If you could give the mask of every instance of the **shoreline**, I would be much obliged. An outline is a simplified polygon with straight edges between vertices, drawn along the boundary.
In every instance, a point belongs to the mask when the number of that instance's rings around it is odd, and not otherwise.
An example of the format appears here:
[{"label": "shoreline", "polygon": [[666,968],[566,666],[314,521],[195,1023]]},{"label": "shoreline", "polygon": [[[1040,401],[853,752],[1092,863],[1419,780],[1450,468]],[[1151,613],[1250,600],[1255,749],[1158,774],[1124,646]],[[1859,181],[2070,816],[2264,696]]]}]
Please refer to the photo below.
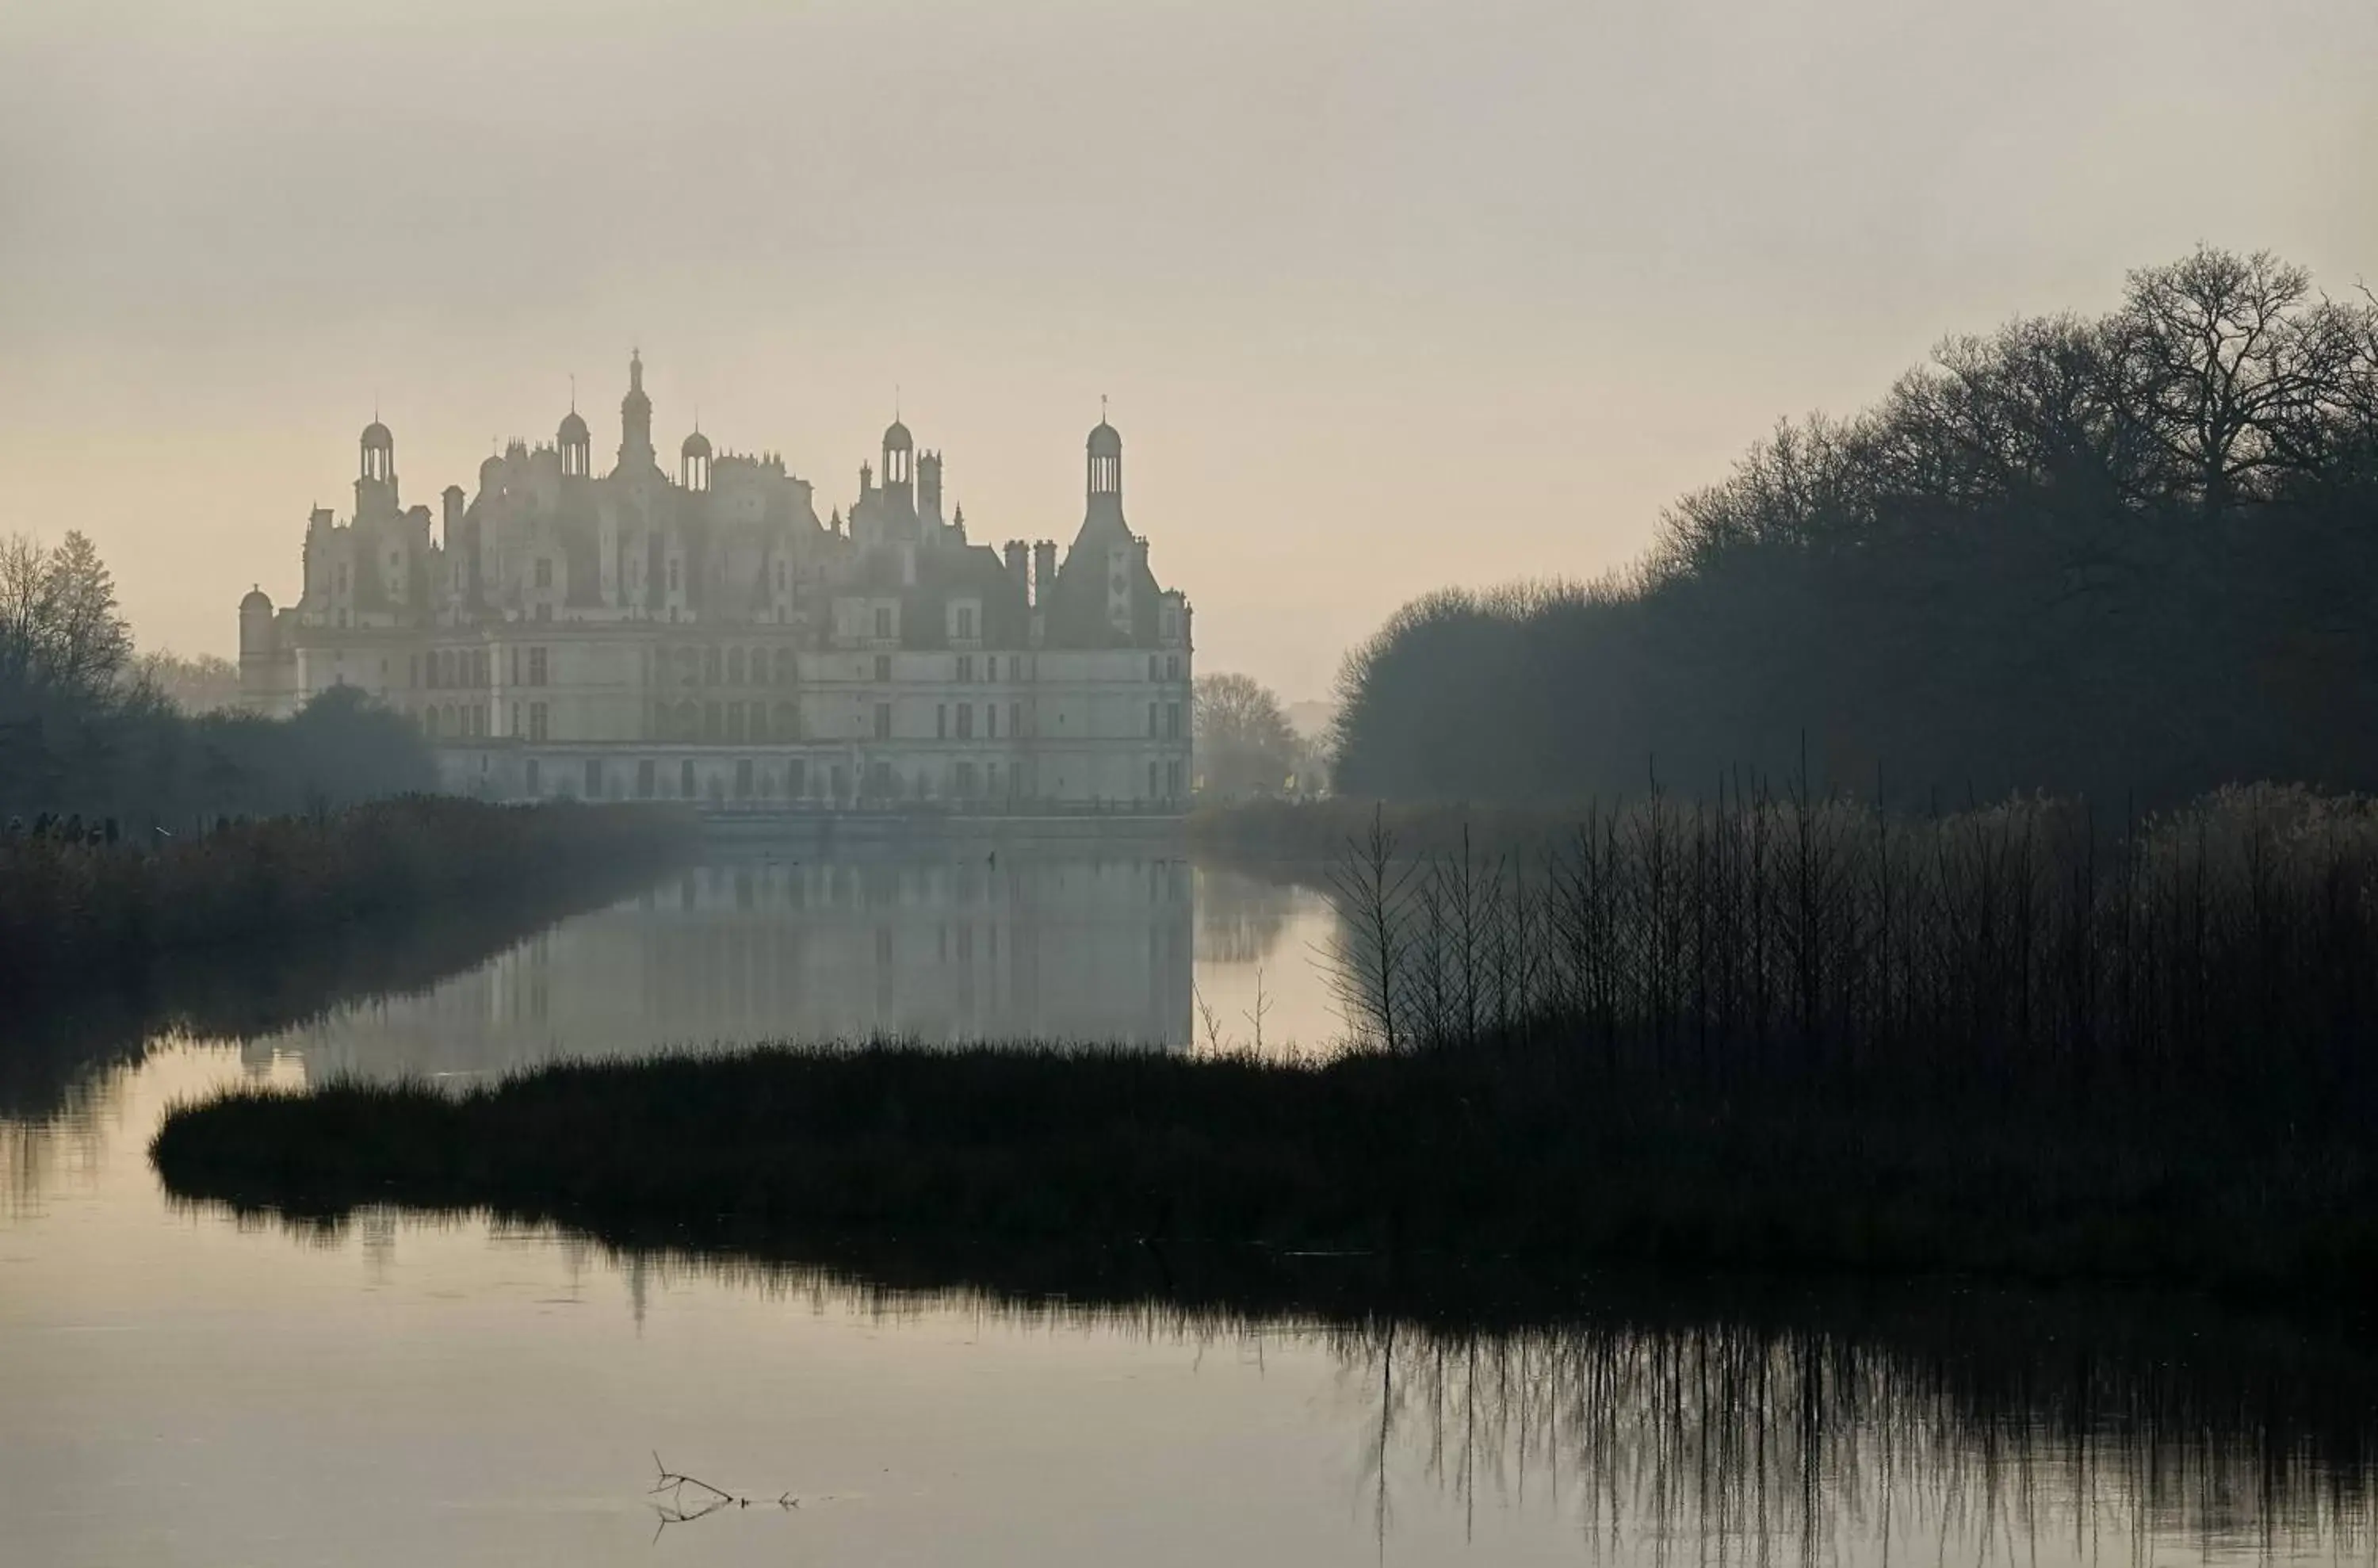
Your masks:
[{"label": "shoreline", "polygon": [[603,808],[507,808],[415,797],[356,808],[319,819],[281,818],[239,825],[154,852],[19,838],[0,843],[0,872],[14,873],[0,919],[0,998],[10,1026],[0,1039],[0,1113],[54,1107],[78,1072],[93,1065],[137,1061],[161,1031],[249,1038],[293,1025],[351,1000],[419,991],[563,919],[632,893],[681,861],[697,844],[689,824],[668,816],[615,816]]}]

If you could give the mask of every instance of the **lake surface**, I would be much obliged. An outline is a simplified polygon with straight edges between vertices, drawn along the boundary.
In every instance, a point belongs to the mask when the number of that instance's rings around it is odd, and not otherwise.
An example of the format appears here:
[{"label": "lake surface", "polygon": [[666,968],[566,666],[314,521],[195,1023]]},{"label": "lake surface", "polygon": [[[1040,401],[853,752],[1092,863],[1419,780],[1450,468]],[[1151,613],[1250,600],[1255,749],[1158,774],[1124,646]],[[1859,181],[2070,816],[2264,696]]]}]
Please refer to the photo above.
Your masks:
[{"label": "lake surface", "polygon": [[[170,1103],[243,1078],[298,1084],[328,1074],[481,1076],[551,1057],[791,1037],[1069,1037],[1177,1050],[1327,1048],[1341,1031],[1315,959],[1333,932],[1327,904],[1309,888],[1146,851],[1003,849],[717,862],[548,931],[419,995],[355,1005],[308,1026],[252,1041],[163,1040],[0,1116],[0,1563],[1354,1563],[1651,1562],[2048,1563],[2372,1557],[2378,1362],[2352,1334],[2181,1305],[1612,1278],[1565,1282],[1553,1309],[1481,1285],[1459,1309],[1401,1318],[1365,1302],[1363,1260],[1274,1260],[1271,1290],[1181,1290],[1140,1259],[1085,1272],[1070,1261],[954,1257],[806,1260],[614,1254],[570,1235],[383,1212],[314,1230],[170,1203],[145,1163],[144,1142]],[[705,1513],[698,1487],[654,1494],[655,1459],[754,1502]]]}]

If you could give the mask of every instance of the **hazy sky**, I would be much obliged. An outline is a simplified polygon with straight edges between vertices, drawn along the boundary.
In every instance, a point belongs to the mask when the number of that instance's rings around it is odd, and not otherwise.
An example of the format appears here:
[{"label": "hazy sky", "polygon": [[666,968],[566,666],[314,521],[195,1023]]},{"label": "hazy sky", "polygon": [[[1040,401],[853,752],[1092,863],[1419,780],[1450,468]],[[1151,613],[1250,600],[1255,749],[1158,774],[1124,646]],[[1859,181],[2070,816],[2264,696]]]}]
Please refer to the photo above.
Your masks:
[{"label": "hazy sky", "polygon": [[2378,5],[2353,0],[1467,0],[1425,5],[1292,0],[526,4],[522,0],[0,0],[0,531],[87,529],[108,555],[143,644],[231,652],[236,598],[254,582],[287,601],[308,505],[349,505],[357,433],[378,401],[409,502],[471,478],[492,437],[551,438],[574,373],[607,466],[630,344],[642,343],[665,452],[693,422],[729,447],[781,449],[828,505],[846,505],[899,394],[921,443],[942,448],[975,537],[1070,537],[1081,514],[1082,439],[1106,392],[1126,440],[1126,512],[1196,609],[1202,669],[1245,668],[1298,699],[1325,692],[1342,652],[1404,598],[1438,585],[1602,572],[1638,552],[1674,494],[1711,478],[1779,416],[1863,404],[1945,331],[2112,300],[2124,270],[2208,243],[2282,250],[2340,291],[2378,270]]}]

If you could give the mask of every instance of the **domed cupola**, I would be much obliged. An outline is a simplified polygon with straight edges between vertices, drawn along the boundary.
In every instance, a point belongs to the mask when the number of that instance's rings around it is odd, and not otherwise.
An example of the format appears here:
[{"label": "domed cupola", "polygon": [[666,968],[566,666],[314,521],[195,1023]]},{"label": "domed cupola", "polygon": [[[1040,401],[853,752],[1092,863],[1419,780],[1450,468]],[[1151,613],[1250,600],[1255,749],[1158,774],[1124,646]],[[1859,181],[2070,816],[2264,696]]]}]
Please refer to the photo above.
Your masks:
[{"label": "domed cupola", "polygon": [[1113,497],[1119,501],[1121,492],[1122,444],[1120,433],[1104,418],[1103,408],[1101,420],[1089,433],[1087,442],[1087,494],[1094,501],[1100,497]]},{"label": "domed cupola", "polygon": [[912,435],[907,427],[895,415],[895,420],[885,429],[883,440],[883,484],[887,490],[906,492],[914,480],[915,446]]},{"label": "domed cupola", "polygon": [[375,483],[386,484],[393,477],[393,439],[389,428],[376,418],[363,429],[360,439],[361,458],[359,478]]},{"label": "domed cupola", "polygon": [[573,407],[561,421],[557,433],[557,444],[562,462],[564,477],[586,477],[591,472],[591,432],[584,419]]},{"label": "domed cupola", "polygon": [[704,492],[709,490],[713,452],[712,443],[698,429],[687,437],[681,447],[681,484],[690,492]]}]

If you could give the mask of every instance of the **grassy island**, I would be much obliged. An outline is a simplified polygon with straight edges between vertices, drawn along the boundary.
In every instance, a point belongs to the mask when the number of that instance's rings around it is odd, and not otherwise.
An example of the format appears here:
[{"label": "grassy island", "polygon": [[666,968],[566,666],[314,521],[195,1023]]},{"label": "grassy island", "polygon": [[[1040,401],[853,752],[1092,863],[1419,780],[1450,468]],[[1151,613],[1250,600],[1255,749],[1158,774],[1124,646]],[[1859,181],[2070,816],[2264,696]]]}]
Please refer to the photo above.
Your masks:
[{"label": "grassy island", "polygon": [[2060,1117],[1979,1102],[1914,1116],[1884,1103],[1786,1092],[1736,1097],[1613,1079],[1566,1053],[1533,1051],[1356,1056],[1311,1067],[1119,1052],[883,1047],[560,1065],[455,1094],[419,1085],[333,1084],[301,1093],[244,1088],[171,1114],[152,1145],[153,1163],[177,1195],[320,1217],[375,1204],[473,1211],[570,1224],[613,1239],[763,1247],[784,1236],[868,1231],[962,1237],[1214,1241],[1403,1253],[1533,1254],[1552,1259],[2201,1284],[2244,1293],[2363,1290],[2378,1279],[2378,1188],[2360,1152],[2344,1145],[2254,1152],[2168,1117]]}]

